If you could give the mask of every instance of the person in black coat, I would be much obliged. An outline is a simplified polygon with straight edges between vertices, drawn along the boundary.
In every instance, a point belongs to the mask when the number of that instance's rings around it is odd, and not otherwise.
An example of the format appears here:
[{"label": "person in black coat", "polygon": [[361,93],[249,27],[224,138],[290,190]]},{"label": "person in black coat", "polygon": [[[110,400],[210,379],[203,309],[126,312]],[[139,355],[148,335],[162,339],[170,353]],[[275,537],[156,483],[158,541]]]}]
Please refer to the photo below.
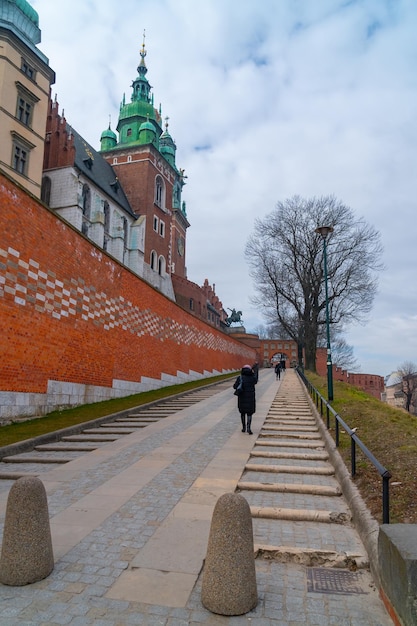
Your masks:
[{"label": "person in black coat", "polygon": [[239,386],[240,382],[242,382],[242,389],[238,396],[238,409],[241,415],[242,427],[242,432],[246,432],[250,435],[252,435],[251,427],[252,417],[256,410],[256,401],[255,386],[258,381],[257,371],[255,373],[250,365],[244,365],[239,376],[232,387],[237,390]]}]

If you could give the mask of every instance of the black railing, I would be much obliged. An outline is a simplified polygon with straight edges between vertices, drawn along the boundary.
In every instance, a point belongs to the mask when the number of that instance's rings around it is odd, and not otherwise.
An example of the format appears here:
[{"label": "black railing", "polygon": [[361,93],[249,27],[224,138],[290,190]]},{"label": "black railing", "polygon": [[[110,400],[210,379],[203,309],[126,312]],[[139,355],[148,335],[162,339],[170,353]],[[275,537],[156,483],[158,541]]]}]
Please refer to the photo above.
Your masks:
[{"label": "black railing", "polygon": [[298,367],[297,372],[304,383],[307,389],[322,417],[323,417],[325,406],[327,430],[330,428],[330,413],[335,417],[335,444],[339,448],[340,436],[340,425],[351,439],[351,451],[350,455],[351,465],[351,475],[353,478],[356,474],[356,445],[360,448],[364,454],[372,463],[382,478],[382,520],[384,524],[389,524],[389,481],[392,475],[374,456],[355,433],[356,429],[351,429],[329,403],[310,382]]}]

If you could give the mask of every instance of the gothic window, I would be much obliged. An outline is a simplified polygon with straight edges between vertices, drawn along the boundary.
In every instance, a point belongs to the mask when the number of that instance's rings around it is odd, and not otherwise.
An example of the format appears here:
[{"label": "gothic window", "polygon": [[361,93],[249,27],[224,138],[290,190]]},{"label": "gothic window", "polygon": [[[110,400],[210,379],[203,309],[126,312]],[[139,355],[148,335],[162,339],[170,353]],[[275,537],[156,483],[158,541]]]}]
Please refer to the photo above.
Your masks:
[{"label": "gothic window", "polygon": [[164,237],[165,235],[165,223],[162,221],[160,221],[159,228],[159,233],[161,237]]},{"label": "gothic window", "polygon": [[127,131],[127,137],[130,137],[132,134],[132,128],[128,128]]},{"label": "gothic window", "polygon": [[124,216],[122,219],[123,233],[123,262],[125,262],[125,256],[127,252],[128,248],[128,224],[127,220]]},{"label": "gothic window", "polygon": [[83,185],[82,194],[82,233],[87,236],[89,227],[91,208],[91,192],[89,186],[86,184]]},{"label": "gothic window", "polygon": [[103,249],[106,250],[108,249],[108,244],[110,237],[110,207],[107,201],[105,201],[104,204],[103,208],[104,216],[104,232]]},{"label": "gothic window", "polygon": [[157,255],[155,251],[154,250],[151,252],[150,259],[150,265],[152,270],[156,270],[157,260]]},{"label": "gothic window", "polygon": [[44,176],[42,180],[41,193],[41,199],[45,204],[49,206],[50,205],[51,185],[51,180],[48,176]]},{"label": "gothic window", "polygon": [[165,260],[163,256],[160,256],[158,260],[158,274],[162,276],[165,272]]},{"label": "gothic window", "polygon": [[158,175],[156,178],[155,183],[155,204],[161,208],[164,208],[165,202],[164,203],[165,197],[165,192],[164,183],[162,177]]},{"label": "gothic window", "polygon": [[158,224],[159,220],[158,219],[155,215],[153,218],[153,230],[156,232],[158,232]]}]

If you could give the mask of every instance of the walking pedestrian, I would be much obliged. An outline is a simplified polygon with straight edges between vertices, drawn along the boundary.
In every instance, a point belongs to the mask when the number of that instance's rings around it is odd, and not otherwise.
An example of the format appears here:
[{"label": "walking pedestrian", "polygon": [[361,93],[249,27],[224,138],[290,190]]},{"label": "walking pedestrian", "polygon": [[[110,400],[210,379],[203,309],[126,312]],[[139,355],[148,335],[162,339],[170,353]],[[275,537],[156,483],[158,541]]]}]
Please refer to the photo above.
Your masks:
[{"label": "walking pedestrian", "polygon": [[250,365],[244,365],[233,386],[236,391],[241,386],[241,390],[238,396],[238,409],[241,417],[242,427],[242,432],[246,432],[250,435],[253,434],[251,429],[252,417],[256,410],[256,401],[255,386],[258,381],[257,373],[255,373]]},{"label": "walking pedestrian", "polygon": [[280,380],[281,366],[279,362],[277,364],[276,362],[275,368],[276,380]]}]

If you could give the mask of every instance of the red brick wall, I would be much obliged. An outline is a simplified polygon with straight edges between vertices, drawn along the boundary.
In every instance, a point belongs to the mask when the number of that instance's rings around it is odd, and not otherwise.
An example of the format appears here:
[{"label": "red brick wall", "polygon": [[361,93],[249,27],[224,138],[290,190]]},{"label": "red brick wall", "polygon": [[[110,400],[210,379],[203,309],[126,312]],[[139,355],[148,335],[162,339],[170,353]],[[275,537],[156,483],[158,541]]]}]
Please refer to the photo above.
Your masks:
[{"label": "red brick wall", "polygon": [[[384,390],[384,379],[382,376],[371,374],[351,373],[339,367],[333,365],[332,369],[333,375],[333,380],[345,382],[353,385],[380,400],[381,398],[381,394]],[[316,369],[318,374],[322,376],[327,376],[327,348],[318,348],[316,354]]]},{"label": "red brick wall", "polygon": [[140,382],[142,376],[159,379],[162,373],[176,376],[178,370],[188,373],[190,369],[197,372],[239,369],[245,361],[254,361],[255,351],[192,316],[115,261],[0,173],[0,390],[44,393],[49,379],[110,387],[114,379]]}]

